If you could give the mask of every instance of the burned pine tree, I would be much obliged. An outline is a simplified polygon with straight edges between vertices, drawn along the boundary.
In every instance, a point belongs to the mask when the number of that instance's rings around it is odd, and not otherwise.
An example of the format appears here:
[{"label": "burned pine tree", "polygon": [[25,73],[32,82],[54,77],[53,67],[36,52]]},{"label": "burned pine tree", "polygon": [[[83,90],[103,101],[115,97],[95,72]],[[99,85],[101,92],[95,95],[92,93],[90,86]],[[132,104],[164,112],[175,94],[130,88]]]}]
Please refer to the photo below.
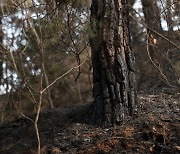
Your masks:
[{"label": "burned pine tree", "polygon": [[131,51],[130,47],[128,23],[128,4],[127,0],[92,0],[91,11],[91,28],[93,32],[92,36],[90,36],[90,40],[92,51],[93,80],[93,93],[94,101],[92,105],[92,118],[93,122],[97,124],[101,124],[105,126],[114,126],[122,123],[128,116],[132,115],[136,107],[136,98],[135,77],[133,69],[134,62],[134,58]]}]

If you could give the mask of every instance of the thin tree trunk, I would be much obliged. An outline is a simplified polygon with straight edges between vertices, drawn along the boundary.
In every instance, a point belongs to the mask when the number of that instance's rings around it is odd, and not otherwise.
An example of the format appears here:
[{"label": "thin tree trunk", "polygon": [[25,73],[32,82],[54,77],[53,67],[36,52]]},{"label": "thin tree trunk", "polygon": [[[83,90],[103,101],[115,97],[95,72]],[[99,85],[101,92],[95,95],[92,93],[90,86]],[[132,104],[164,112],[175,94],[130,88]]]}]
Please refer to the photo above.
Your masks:
[{"label": "thin tree trunk", "polygon": [[[0,52],[0,86],[2,84],[3,74],[3,61],[4,57],[3,59],[4,56],[2,52]],[[3,37],[2,24],[2,13],[0,16],[0,42],[2,45],[3,41]]]},{"label": "thin tree trunk", "polygon": [[171,0],[166,0],[167,16],[166,19],[167,17],[166,21],[167,19],[167,23],[169,31],[171,31],[172,33],[173,29],[173,21],[172,10],[172,6],[171,8],[172,4]]},{"label": "thin tree trunk", "polygon": [[90,37],[90,41],[92,50],[93,79],[93,92],[94,102],[92,106],[92,117],[93,121],[97,124],[102,124],[105,126],[113,126],[121,123],[130,115],[132,115],[136,107],[136,99],[135,76],[133,71],[134,59],[130,47],[129,37],[128,20],[128,4],[126,0],[93,0],[91,8],[91,25],[94,32],[93,37]]},{"label": "thin tree trunk", "polygon": [[50,19],[55,15],[57,11],[55,10],[57,10],[56,7],[57,9],[56,0],[46,0],[46,5],[47,17],[51,18]]},{"label": "thin tree trunk", "polygon": [[143,11],[146,23],[149,27],[158,32],[161,32],[162,30],[161,24],[161,20],[160,11],[157,4],[157,0],[141,0],[143,7]]}]

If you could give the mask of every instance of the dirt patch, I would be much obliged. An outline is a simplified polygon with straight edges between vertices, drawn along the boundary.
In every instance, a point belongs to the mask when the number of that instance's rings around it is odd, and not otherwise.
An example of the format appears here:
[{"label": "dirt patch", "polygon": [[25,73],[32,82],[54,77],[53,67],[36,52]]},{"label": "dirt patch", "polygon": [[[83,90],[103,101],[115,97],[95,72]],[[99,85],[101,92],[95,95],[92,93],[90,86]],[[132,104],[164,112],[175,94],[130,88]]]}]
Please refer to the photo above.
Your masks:
[{"label": "dirt patch", "polygon": [[[134,154],[145,153],[180,153],[180,147],[180,95],[166,95],[163,94],[159,95],[141,95],[138,97],[139,101],[139,111],[137,115],[129,118],[124,124],[115,128],[100,128],[89,124],[89,110],[90,104],[73,106],[65,108],[60,108],[46,112],[41,114],[39,124],[39,128],[41,140],[41,153],[47,154],[70,153],[86,154],[99,153],[130,153]],[[10,123],[0,124],[0,154],[32,154],[37,153],[37,141],[34,128],[33,123],[26,119],[22,118]]]}]

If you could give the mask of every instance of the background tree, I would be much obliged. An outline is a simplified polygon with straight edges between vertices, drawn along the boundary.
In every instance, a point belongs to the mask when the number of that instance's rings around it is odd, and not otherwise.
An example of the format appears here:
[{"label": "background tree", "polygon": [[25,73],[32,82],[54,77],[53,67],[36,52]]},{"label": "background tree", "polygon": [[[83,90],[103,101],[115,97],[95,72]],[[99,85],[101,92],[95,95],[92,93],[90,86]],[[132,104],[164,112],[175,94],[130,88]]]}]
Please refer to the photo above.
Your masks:
[{"label": "background tree", "polygon": [[[179,27],[178,20],[178,16],[173,13],[177,2],[167,1],[147,1],[141,0],[137,12],[133,8],[131,11],[131,22],[130,27],[132,34],[132,47],[134,51],[136,59],[137,59],[136,64],[136,69],[138,85],[138,90],[142,90],[144,94],[145,93],[149,93],[153,94],[158,92],[168,91],[168,92],[172,91],[177,92],[179,73],[179,64],[177,64],[179,57],[178,53],[179,51],[177,44],[178,40],[178,31]],[[171,16],[171,20],[173,19],[173,24],[169,28],[168,23],[172,23],[170,20],[169,16]],[[143,62],[144,66],[145,67],[141,67]]]},{"label": "background tree", "polygon": [[[160,9],[157,4],[157,2],[156,0],[152,1],[148,0],[142,0],[143,10],[147,31],[147,39],[148,43],[147,44],[148,54],[151,61],[157,71],[160,72],[160,76],[162,80],[162,82],[170,87],[177,84],[177,79],[174,73],[174,69],[171,62],[169,61],[171,58],[171,54],[168,50],[169,46],[164,46],[165,43],[164,40],[160,41],[162,39],[161,36],[162,35],[163,37],[164,33],[161,24],[161,20]],[[172,23],[172,18],[171,11],[168,7],[172,6],[171,5],[170,1],[167,0],[166,3],[167,7],[168,6],[166,11],[167,15],[167,24],[169,33],[171,33],[173,28]],[[160,57],[162,58],[157,58]]]}]

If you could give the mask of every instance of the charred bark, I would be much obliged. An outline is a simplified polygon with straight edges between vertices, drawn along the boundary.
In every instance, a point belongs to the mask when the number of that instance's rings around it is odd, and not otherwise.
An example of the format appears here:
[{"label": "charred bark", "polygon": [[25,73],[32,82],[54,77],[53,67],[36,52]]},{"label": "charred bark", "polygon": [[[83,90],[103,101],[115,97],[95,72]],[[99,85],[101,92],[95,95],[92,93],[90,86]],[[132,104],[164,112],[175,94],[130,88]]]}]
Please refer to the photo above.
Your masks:
[{"label": "charred bark", "polygon": [[92,51],[93,78],[93,93],[94,101],[92,107],[92,117],[93,121],[97,124],[102,124],[105,126],[113,126],[121,123],[130,115],[132,115],[136,107],[136,99],[135,76],[133,70],[134,62],[134,58],[130,48],[128,22],[128,5],[126,0],[93,0],[91,8],[91,26],[94,31],[94,35],[90,39]]}]

